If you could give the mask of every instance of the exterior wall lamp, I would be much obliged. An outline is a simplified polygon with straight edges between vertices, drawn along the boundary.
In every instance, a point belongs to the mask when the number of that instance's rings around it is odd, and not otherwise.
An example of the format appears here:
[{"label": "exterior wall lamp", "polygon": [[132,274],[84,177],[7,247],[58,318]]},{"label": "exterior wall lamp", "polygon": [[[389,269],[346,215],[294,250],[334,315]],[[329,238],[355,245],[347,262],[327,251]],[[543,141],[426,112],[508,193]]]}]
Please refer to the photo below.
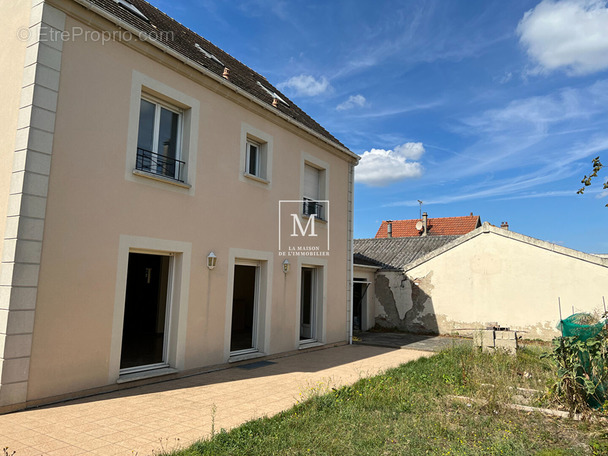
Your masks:
[{"label": "exterior wall lamp", "polygon": [[289,272],[290,268],[290,262],[287,260],[289,259],[285,259],[282,264],[283,267],[283,271],[286,275]]},{"label": "exterior wall lamp", "polygon": [[207,267],[211,270],[215,268],[217,261],[217,257],[212,250],[207,257]]}]

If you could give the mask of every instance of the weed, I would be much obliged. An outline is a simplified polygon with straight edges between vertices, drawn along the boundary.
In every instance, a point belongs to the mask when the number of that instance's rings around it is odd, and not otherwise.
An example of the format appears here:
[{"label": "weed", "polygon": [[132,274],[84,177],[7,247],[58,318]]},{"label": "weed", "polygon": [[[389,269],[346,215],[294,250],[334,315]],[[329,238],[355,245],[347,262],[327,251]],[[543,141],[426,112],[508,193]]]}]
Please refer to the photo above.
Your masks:
[{"label": "weed", "polygon": [[[539,358],[545,347],[531,347],[520,350],[516,356],[497,353],[482,353],[472,348],[458,346],[442,352],[430,358],[419,359],[374,377],[362,378],[350,386],[332,387],[325,381],[309,386],[296,406],[273,417],[254,420],[228,432],[222,431],[207,441],[202,441],[175,455],[182,456],[221,455],[361,455],[461,455],[465,456],[542,454],[549,455],[584,455],[603,454],[608,443],[608,436],[601,424],[590,422],[582,423],[510,410],[502,405],[521,391],[516,388],[532,389],[552,378],[551,362]],[[465,402],[450,399],[459,394],[476,399]]]}]

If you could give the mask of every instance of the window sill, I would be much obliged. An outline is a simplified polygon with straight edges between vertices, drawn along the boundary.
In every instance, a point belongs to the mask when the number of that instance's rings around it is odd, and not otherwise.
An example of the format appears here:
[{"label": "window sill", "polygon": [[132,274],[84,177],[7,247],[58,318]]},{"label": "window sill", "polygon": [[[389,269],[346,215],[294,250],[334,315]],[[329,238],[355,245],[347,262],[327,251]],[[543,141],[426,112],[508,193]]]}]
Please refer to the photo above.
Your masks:
[{"label": "window sill", "polygon": [[166,177],[159,175],[136,169],[133,169],[133,175],[134,175],[173,185],[181,188],[190,189],[191,185]]},{"label": "window sill", "polygon": [[248,173],[244,173],[243,176],[254,181],[264,184],[266,184],[266,185],[270,183],[271,182],[265,179]]},{"label": "window sill", "polygon": [[[322,223],[326,224],[328,223],[327,220],[319,218],[320,217],[315,216],[315,220]],[[307,214],[302,214],[302,217],[308,219],[309,219],[311,215]]]},{"label": "window sill", "polygon": [[116,383],[120,384],[125,383],[156,377],[173,374],[178,372],[179,370],[169,367],[137,372],[125,374],[120,375]]},{"label": "window sill", "polygon": [[267,356],[267,354],[262,352],[254,352],[252,353],[243,354],[237,355],[231,355],[229,358],[228,362],[231,363],[247,360],[252,359],[263,357]]}]

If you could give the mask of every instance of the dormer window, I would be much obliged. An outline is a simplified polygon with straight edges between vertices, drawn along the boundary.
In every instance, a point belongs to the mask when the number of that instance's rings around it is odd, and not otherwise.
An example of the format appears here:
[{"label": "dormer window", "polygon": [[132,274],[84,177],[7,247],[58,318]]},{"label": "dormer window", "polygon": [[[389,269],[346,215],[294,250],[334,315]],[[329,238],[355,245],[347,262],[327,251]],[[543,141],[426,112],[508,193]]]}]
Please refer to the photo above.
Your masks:
[{"label": "dormer window", "polygon": [[116,3],[136,16],[143,20],[147,22],[150,22],[149,18],[148,18],[136,7],[133,4],[126,0],[114,0]]}]

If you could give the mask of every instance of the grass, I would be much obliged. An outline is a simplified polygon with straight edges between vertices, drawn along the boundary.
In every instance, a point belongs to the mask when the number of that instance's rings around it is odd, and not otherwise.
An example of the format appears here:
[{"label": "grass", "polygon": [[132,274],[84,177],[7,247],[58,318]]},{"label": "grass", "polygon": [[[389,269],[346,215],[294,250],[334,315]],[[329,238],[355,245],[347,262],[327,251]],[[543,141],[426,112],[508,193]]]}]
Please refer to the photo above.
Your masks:
[{"label": "grass", "polygon": [[[504,407],[505,403],[527,402],[531,405],[544,405],[542,396],[524,398],[517,387],[543,390],[552,379],[553,367],[538,356],[546,347],[531,346],[519,350],[517,357],[501,353],[483,354],[470,347],[455,347],[430,358],[423,358],[388,371],[384,374],[323,394],[312,390],[309,397],[291,409],[273,417],[251,421],[228,432],[222,430],[210,439],[198,442],[189,448],[170,454],[177,456],[221,455],[522,455],[608,455],[608,431],[605,423],[579,422],[532,413],[519,412]],[[455,395],[475,398],[471,401],[454,399]]]}]

